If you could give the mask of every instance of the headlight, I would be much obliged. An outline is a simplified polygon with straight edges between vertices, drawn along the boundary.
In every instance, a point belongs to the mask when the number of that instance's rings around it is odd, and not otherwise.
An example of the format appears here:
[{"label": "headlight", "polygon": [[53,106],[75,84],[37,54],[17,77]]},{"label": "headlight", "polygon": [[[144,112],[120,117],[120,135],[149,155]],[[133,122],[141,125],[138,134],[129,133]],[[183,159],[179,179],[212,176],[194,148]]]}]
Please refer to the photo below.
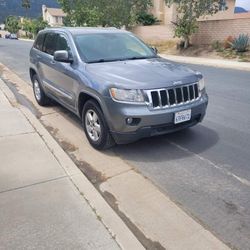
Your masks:
[{"label": "headlight", "polygon": [[202,91],[205,87],[205,83],[204,78],[203,78],[199,80],[199,89]]},{"label": "headlight", "polygon": [[111,88],[110,91],[111,97],[116,100],[118,101],[127,102],[138,103],[142,103],[145,101],[141,90],[123,89]]}]

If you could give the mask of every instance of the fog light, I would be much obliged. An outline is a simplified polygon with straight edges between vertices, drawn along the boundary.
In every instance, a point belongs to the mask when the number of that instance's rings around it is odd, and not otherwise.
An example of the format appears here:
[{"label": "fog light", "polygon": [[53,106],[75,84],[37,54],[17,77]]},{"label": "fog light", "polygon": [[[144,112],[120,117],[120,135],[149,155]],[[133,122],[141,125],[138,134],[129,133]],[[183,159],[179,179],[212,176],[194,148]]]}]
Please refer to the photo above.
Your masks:
[{"label": "fog light", "polygon": [[127,125],[128,124],[130,126],[135,126],[139,125],[139,124],[141,120],[140,118],[135,118],[129,117],[125,119]]},{"label": "fog light", "polygon": [[130,117],[126,119],[126,123],[130,125],[133,123],[133,118]]}]

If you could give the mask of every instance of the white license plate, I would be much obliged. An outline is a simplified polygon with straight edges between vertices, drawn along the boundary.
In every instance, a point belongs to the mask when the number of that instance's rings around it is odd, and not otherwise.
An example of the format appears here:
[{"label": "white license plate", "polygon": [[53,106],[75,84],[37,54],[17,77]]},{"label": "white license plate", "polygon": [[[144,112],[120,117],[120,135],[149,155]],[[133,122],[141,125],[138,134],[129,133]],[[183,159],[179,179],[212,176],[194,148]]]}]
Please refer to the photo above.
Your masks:
[{"label": "white license plate", "polygon": [[191,109],[187,109],[189,110],[186,110],[178,112],[175,113],[174,122],[176,124],[183,123],[181,122],[189,121],[191,118]]}]

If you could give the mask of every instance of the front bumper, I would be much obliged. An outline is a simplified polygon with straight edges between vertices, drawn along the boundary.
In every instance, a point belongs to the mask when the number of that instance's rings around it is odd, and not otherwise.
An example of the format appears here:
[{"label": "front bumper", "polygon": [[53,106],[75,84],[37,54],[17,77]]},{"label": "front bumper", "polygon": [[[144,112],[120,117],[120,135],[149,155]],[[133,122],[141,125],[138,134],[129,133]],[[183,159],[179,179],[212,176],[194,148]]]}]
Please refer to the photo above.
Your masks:
[{"label": "front bumper", "polygon": [[[174,107],[158,110],[149,110],[148,106],[144,105],[136,105],[121,103],[116,103],[111,99],[106,99],[107,113],[107,120],[113,137],[117,144],[124,144],[136,141],[142,138],[165,134],[170,133],[189,127],[193,126],[202,121],[206,113],[207,106],[208,102],[208,98],[207,94],[203,94],[197,101],[187,104],[180,106]],[[183,123],[178,124],[174,124],[174,116],[175,112],[177,112],[189,109],[191,109],[191,120]],[[139,124],[128,125],[126,121],[127,118],[134,118],[139,119]]]}]

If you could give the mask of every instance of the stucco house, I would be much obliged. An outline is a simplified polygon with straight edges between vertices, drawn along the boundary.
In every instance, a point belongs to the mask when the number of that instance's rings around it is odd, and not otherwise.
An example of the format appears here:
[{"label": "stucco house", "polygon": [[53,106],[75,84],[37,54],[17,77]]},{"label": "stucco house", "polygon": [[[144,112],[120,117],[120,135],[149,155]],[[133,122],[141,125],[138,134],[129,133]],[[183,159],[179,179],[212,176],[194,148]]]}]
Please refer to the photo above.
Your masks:
[{"label": "stucco house", "polygon": [[62,9],[56,8],[49,8],[43,4],[42,9],[43,20],[48,22],[48,24],[52,27],[64,26],[63,25],[63,18],[66,17],[66,13],[63,12]]},{"label": "stucco house", "polygon": [[[199,31],[192,38],[192,42],[198,44],[209,44],[216,40],[222,41],[229,36],[237,36],[242,33],[250,35],[250,0],[221,0],[220,11],[216,14],[212,16],[207,16],[199,20]],[[174,27],[173,23],[176,19],[176,15],[177,15],[175,6],[167,7],[164,0],[153,0],[153,7],[151,11],[160,21],[160,25],[146,26],[139,26],[134,29],[135,33],[142,38],[148,40],[162,40],[173,39],[174,33]],[[246,8],[242,11],[241,5]]]}]

